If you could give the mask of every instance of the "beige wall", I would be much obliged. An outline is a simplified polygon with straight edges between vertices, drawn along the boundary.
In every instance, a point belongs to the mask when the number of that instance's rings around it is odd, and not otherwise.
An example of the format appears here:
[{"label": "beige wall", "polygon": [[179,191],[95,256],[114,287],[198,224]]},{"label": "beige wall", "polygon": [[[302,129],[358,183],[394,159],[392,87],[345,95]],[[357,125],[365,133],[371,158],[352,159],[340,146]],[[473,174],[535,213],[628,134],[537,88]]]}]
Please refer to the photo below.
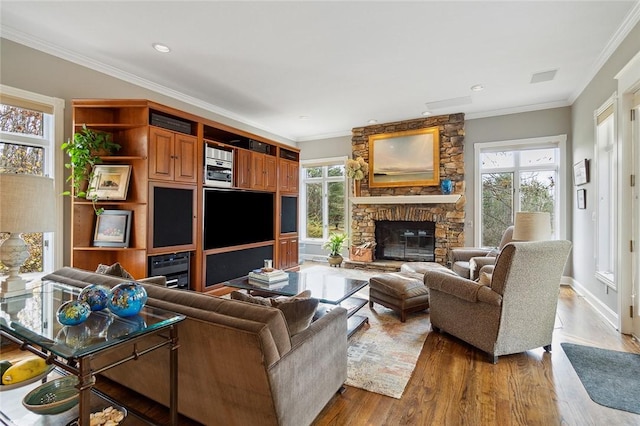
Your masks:
[{"label": "beige wall", "polygon": [[[640,24],[637,24],[623,42],[591,81],[572,106],[573,158],[577,160],[586,158],[593,159],[595,142],[594,133],[594,113],[617,89],[617,82],[615,76],[640,50]],[[572,223],[574,278],[591,293],[613,311],[620,312],[618,305],[618,294],[607,287],[595,278],[595,265],[593,261],[595,236],[592,215],[594,210],[596,187],[593,179],[588,183],[580,187],[587,190],[587,208],[583,210],[572,209]],[[631,235],[631,230],[622,230],[622,234]],[[571,191],[575,193],[575,186]]]}]

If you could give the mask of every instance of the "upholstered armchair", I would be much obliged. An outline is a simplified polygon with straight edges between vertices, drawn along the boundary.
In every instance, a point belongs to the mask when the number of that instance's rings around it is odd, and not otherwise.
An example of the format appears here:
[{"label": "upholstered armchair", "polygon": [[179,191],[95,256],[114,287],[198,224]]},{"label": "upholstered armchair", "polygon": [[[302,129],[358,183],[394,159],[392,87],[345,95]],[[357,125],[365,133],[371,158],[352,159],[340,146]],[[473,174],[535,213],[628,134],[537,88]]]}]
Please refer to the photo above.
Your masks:
[{"label": "upholstered armchair", "polygon": [[550,352],[552,340],[560,282],[571,245],[570,241],[556,240],[552,241],[516,242],[507,244],[500,253],[493,268],[493,272],[486,284],[436,270],[425,271],[424,282],[430,292],[430,320],[434,331],[443,331],[456,337],[487,353],[493,363],[497,362],[498,356],[521,352],[540,347]]},{"label": "upholstered armchair", "polygon": [[478,272],[483,266],[495,263],[496,256],[507,243],[511,242],[514,228],[513,226],[509,226],[505,231],[502,236],[499,246],[495,248],[463,247],[455,248],[450,251],[450,255],[451,269],[457,274],[462,277],[474,280],[478,277]]}]

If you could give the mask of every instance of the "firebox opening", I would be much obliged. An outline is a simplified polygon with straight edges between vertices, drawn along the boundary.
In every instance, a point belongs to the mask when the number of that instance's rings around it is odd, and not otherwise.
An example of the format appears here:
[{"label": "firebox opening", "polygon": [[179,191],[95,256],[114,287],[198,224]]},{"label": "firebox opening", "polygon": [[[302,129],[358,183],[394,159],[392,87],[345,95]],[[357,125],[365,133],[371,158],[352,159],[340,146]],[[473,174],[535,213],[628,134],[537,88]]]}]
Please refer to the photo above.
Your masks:
[{"label": "firebox opening", "polygon": [[424,261],[431,262],[435,261],[435,222],[427,221],[418,222],[412,221],[392,221],[384,220],[375,222],[375,230],[376,248],[375,255],[376,259],[402,260],[409,261]]}]

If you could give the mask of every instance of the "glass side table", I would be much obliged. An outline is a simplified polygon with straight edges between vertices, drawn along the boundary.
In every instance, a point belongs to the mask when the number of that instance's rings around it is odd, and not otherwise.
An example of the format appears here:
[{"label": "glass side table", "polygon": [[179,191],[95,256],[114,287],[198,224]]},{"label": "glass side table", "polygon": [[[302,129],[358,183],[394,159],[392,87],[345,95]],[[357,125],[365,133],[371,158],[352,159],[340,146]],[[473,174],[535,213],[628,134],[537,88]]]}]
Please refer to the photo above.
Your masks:
[{"label": "glass side table", "polygon": [[[81,289],[52,281],[46,281],[37,285],[28,294],[0,300],[0,335],[20,345],[20,349],[28,351],[45,359],[51,364],[79,378],[78,425],[83,426],[88,425],[92,406],[96,406],[96,392],[92,392],[96,374],[131,360],[136,360],[147,353],[166,346],[170,348],[169,355],[170,413],[171,425],[177,425],[177,404],[178,384],[177,380],[178,344],[177,324],[186,316],[146,305],[136,316],[120,318],[106,310],[93,312],[84,323],[74,326],[63,326],[56,320],[56,312],[59,306],[66,301],[76,299]],[[133,351],[119,360],[103,365],[99,363],[100,355],[113,349],[133,342]],[[0,419],[9,417],[3,397],[0,406]],[[50,425],[51,418],[42,422]]]}]

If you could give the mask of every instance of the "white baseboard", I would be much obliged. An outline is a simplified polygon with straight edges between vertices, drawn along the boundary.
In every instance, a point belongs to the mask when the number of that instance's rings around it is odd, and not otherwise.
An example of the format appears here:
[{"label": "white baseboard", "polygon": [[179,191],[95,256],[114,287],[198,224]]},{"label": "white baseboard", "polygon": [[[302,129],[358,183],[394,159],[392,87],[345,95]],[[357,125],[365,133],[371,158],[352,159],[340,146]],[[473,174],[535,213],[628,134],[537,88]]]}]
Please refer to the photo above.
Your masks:
[{"label": "white baseboard", "polygon": [[586,302],[590,304],[603,319],[611,325],[614,329],[619,331],[618,325],[619,321],[618,315],[590,292],[577,281],[571,277],[564,277],[561,281],[561,285],[569,285],[579,296],[584,298]]}]

